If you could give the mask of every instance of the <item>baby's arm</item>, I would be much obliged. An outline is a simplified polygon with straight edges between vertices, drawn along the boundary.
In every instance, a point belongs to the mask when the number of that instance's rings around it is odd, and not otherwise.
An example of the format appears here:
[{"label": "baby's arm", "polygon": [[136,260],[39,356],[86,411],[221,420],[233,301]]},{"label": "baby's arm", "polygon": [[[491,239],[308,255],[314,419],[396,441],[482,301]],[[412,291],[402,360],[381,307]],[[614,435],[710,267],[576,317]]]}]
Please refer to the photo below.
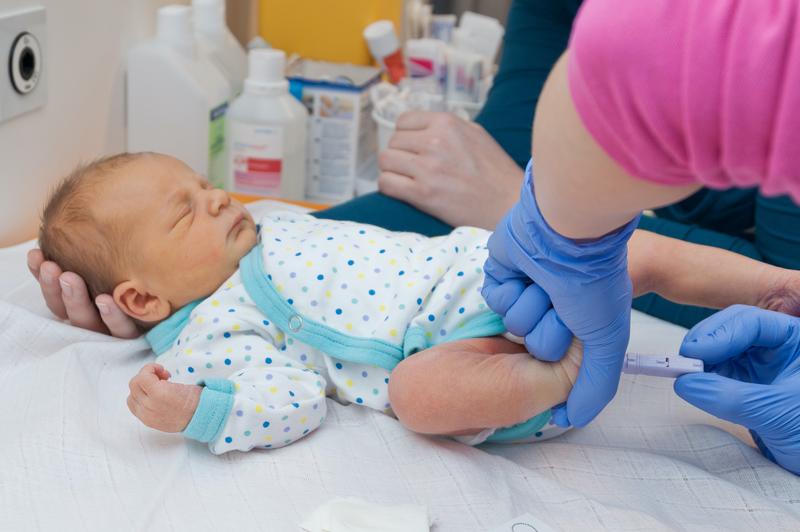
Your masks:
[{"label": "baby's arm", "polygon": [[495,428],[513,425],[525,421],[566,400],[578,371],[582,351],[575,341],[561,362],[551,363],[541,362],[528,354],[523,346],[499,337],[492,337],[448,342],[420,352],[404,360],[392,372],[389,382],[390,401],[395,415],[409,429],[421,433],[447,435],[473,434],[487,428]]},{"label": "baby's arm", "polygon": [[[160,382],[158,397],[150,397],[151,408],[131,411],[146,424],[156,429],[182,433],[188,438],[208,443],[211,451],[217,455],[232,450],[247,451],[255,447],[272,448],[284,446],[306,435],[318,427],[324,419],[326,411],[324,378],[316,372],[302,367],[260,336],[251,332],[234,332],[225,340],[195,340],[189,350],[175,346],[158,358],[171,380]],[[149,423],[140,413],[152,409],[165,411],[179,399],[175,397],[181,390],[194,388],[201,387],[193,410],[182,424],[175,422],[168,426]]]}]

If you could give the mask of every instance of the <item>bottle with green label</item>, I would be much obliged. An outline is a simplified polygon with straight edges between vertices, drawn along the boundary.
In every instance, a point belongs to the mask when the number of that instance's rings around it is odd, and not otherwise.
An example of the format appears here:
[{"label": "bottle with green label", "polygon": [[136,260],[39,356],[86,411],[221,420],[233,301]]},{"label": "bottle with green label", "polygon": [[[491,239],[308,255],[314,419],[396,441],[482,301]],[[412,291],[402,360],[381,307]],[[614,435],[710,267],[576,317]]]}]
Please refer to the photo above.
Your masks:
[{"label": "bottle with green label", "polygon": [[225,118],[228,100],[232,91],[230,83],[208,57],[198,51],[192,24],[190,6],[165,6],[158,11],[156,38],[133,47],[128,56],[127,89],[127,144],[129,152],[152,151],[173,156],[183,161],[198,173],[206,177],[216,186],[222,187],[225,182]]}]

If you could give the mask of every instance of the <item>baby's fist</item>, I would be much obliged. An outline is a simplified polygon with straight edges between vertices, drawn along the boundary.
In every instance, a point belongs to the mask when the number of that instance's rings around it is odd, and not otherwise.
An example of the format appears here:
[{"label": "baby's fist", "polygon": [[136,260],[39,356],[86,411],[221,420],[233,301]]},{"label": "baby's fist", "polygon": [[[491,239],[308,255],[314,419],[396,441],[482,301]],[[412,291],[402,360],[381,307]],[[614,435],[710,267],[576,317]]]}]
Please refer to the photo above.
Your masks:
[{"label": "baby's fist", "polygon": [[157,364],[147,364],[140,371],[129,383],[130,393],[127,399],[127,404],[131,412],[147,426],[165,432],[180,432],[184,430],[191,420],[199,402],[202,390],[201,386],[173,383],[168,381],[170,374],[166,369]]}]

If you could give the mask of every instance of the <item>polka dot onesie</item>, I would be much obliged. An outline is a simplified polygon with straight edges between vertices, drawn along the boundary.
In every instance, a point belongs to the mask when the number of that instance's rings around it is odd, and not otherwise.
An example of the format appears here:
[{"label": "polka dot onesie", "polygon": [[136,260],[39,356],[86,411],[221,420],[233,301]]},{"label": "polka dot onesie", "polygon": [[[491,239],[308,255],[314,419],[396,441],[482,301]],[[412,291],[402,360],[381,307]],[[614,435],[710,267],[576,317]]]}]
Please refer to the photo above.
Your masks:
[{"label": "polka dot onesie", "polygon": [[[326,418],[325,396],[391,413],[388,397],[389,373],[402,359],[418,351],[445,341],[502,334],[505,330],[500,317],[488,310],[480,294],[489,232],[464,226],[444,237],[428,238],[417,234],[393,232],[367,225],[319,219],[298,213],[279,212],[260,219],[259,244],[241,261],[239,270],[209,297],[186,306],[148,333],[147,338],[158,357],[157,362],[170,371],[174,382],[204,385],[197,411],[183,435],[208,443],[213,453],[285,446],[317,428]],[[493,433],[488,431],[469,443],[478,444]],[[538,435],[547,419],[536,420]]]}]

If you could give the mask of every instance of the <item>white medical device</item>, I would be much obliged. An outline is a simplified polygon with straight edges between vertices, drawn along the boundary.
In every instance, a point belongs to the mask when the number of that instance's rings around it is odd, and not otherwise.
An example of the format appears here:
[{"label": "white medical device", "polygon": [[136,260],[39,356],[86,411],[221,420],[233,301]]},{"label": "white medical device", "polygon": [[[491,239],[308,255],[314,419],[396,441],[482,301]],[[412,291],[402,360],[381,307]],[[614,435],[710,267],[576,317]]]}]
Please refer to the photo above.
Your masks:
[{"label": "white medical device", "polygon": [[692,373],[700,373],[704,372],[704,365],[702,361],[677,355],[670,355],[666,356],[658,355],[650,355],[630,352],[625,355],[622,372],[628,374],[646,375],[650,376],[672,378],[676,378],[682,375]]}]

